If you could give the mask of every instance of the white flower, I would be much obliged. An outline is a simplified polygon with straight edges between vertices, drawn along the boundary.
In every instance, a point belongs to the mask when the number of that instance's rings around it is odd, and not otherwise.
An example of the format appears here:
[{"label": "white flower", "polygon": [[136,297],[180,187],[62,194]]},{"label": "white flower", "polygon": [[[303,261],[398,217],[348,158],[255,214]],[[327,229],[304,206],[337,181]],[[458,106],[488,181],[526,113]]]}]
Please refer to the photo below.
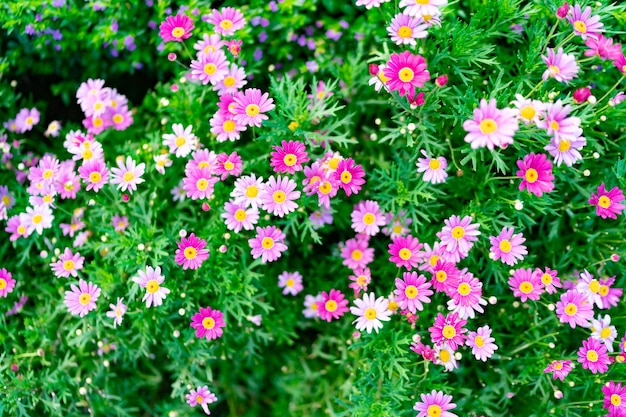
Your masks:
[{"label": "white flower", "polygon": [[352,322],[356,324],[356,329],[360,331],[365,330],[369,333],[371,333],[373,328],[377,333],[383,326],[382,321],[389,321],[391,313],[388,309],[388,300],[383,297],[376,298],[375,294],[372,292],[368,294],[364,294],[362,299],[356,299],[354,302],[356,306],[350,308],[351,313],[357,316],[357,319]]}]

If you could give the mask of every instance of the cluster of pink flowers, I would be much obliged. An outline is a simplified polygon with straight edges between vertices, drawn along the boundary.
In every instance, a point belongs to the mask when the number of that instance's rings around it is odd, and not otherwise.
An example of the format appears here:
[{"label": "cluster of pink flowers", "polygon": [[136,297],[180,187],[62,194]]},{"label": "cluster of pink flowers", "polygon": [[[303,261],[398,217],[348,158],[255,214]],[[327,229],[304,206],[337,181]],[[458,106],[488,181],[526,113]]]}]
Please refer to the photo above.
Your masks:
[{"label": "cluster of pink flowers", "polygon": [[105,81],[101,79],[90,79],[81,84],[76,94],[77,101],[85,115],[83,122],[84,126],[90,134],[97,135],[107,129],[112,128],[120,131],[124,130],[133,123],[132,113],[128,107],[128,99],[114,88],[104,87]]}]

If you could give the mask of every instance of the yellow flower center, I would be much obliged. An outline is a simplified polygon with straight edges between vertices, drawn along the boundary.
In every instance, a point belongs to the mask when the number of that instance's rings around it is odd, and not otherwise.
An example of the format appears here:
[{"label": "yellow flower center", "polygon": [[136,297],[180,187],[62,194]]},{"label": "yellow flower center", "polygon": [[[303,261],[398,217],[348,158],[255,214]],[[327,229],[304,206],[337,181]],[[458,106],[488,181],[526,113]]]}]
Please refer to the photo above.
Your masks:
[{"label": "yellow flower center", "polygon": [[34,119],[30,116],[28,117],[27,118],[25,122],[28,125],[32,125],[34,121]]},{"label": "yellow flower center", "polygon": [[201,161],[197,166],[198,169],[206,168],[210,168],[210,164],[206,161]]},{"label": "yellow flower center", "polygon": [[554,362],[552,365],[553,369],[558,371],[562,369],[563,367],[563,363],[561,362]]},{"label": "yellow flower center", "polygon": [[247,217],[245,210],[241,209],[237,209],[234,215],[234,216],[236,220],[240,221],[240,222],[245,220]]},{"label": "yellow flower center", "polygon": [[330,169],[335,170],[336,170],[340,161],[340,159],[336,157],[334,157],[328,160],[328,165]]},{"label": "yellow flower center", "polygon": [[102,179],[102,177],[100,173],[96,171],[95,171],[91,173],[90,172],[89,178],[92,183],[99,183]]},{"label": "yellow flower center", "polygon": [[116,124],[121,124],[123,121],[124,120],[122,115],[119,114],[115,114],[113,117],[113,122]]},{"label": "yellow flower center", "polygon": [[82,157],[84,160],[88,160],[92,159],[93,155],[93,152],[89,149],[85,149],[82,153]]},{"label": "yellow flower center", "polygon": [[296,284],[295,283],[294,279],[289,278],[286,282],[286,284],[285,282],[286,287],[292,287]]},{"label": "yellow flower center", "polygon": [[526,171],[525,176],[525,178],[527,182],[531,183],[531,184],[536,182],[538,179],[538,173],[534,168],[530,168]]},{"label": "yellow flower center", "polygon": [[601,330],[603,331],[600,332],[600,336],[603,340],[604,339],[608,338],[611,334],[611,329],[608,327],[607,327]]},{"label": "yellow flower center", "polygon": [[197,255],[197,250],[193,247],[186,247],[184,251],[184,257],[189,260],[190,260],[194,259]]},{"label": "yellow flower center", "polygon": [[204,400],[204,399],[201,395],[197,395],[196,400],[196,401],[198,404],[202,404]]},{"label": "yellow flower center", "polygon": [[227,76],[224,80],[223,82],[226,87],[232,87],[235,85],[236,81],[236,79],[232,76]]},{"label": "yellow flower center", "polygon": [[331,192],[332,190],[332,185],[330,182],[326,181],[325,181],[320,184],[319,189],[322,194],[327,194]]},{"label": "yellow flower center", "polygon": [[484,340],[482,336],[476,336],[476,337],[474,342],[476,346],[480,348],[484,346],[485,344]]},{"label": "yellow flower center", "polygon": [[541,278],[542,283],[547,286],[551,284],[553,280],[552,276],[550,274],[544,273]]},{"label": "yellow flower center", "polygon": [[395,301],[389,301],[388,305],[388,309],[389,311],[393,311],[397,310],[399,306],[397,302]]},{"label": "yellow flower center", "polygon": [[616,394],[612,394],[610,398],[610,401],[613,406],[618,407],[621,405],[622,401],[620,395]]},{"label": "yellow flower center", "polygon": [[257,186],[255,185],[251,185],[247,187],[245,193],[246,197],[250,198],[254,198],[257,196],[259,191]]},{"label": "yellow flower center", "polygon": [[123,175],[123,179],[125,182],[129,182],[133,180],[135,177],[133,173],[134,172],[128,171]]},{"label": "yellow flower center", "polygon": [[347,184],[351,182],[352,178],[352,174],[348,171],[343,171],[340,178],[342,182],[342,183]]},{"label": "yellow flower center", "polygon": [[440,258],[438,255],[432,255],[429,260],[429,264],[433,267],[435,266],[437,262]]},{"label": "yellow flower center", "polygon": [[175,27],[172,31],[171,33],[172,37],[177,38],[178,38],[182,37],[185,33],[185,32],[184,28],[180,27]]},{"label": "yellow flower center", "polygon": [[6,206],[10,206],[9,205],[11,201],[8,195],[6,195],[1,198],[2,203]]},{"label": "yellow flower center", "polygon": [[371,307],[370,307],[366,309],[364,315],[368,320],[372,320],[376,319],[377,315],[376,309]]},{"label": "yellow flower center", "polygon": [[20,235],[24,235],[26,231],[26,229],[23,225],[19,225],[17,228],[17,233]]},{"label": "yellow flower center", "polygon": [[362,259],[363,255],[362,251],[358,249],[356,249],[352,252],[351,256],[353,260],[358,261],[361,259]]},{"label": "yellow flower center", "polygon": [[574,316],[577,312],[577,306],[573,303],[568,303],[565,308],[564,311],[568,316]]},{"label": "yellow flower center", "polygon": [[175,145],[178,147],[182,147],[186,142],[186,138],[182,136],[178,136],[175,140]]},{"label": "yellow flower center", "polygon": [[365,286],[365,285],[367,281],[367,277],[363,275],[360,275],[357,279],[357,284],[362,287]]},{"label": "yellow flower center", "polygon": [[223,19],[219,24],[220,27],[224,30],[228,30],[233,26],[233,22],[232,21],[228,19]]},{"label": "yellow flower center", "polygon": [[53,176],[53,171],[51,169],[47,169],[42,173],[42,177],[45,179],[51,179]]},{"label": "yellow flower center", "polygon": [[103,124],[103,119],[99,117],[97,117],[93,119],[93,126],[96,127],[101,127]]},{"label": "yellow flower center", "polygon": [[155,280],[151,280],[147,282],[146,287],[147,292],[152,294],[156,293],[159,289],[160,287],[157,281]]},{"label": "yellow flower center", "polygon": [[272,196],[275,203],[280,203],[278,204],[285,202],[286,198],[286,193],[280,190],[278,190],[274,192]]},{"label": "yellow flower center", "polygon": [[208,63],[204,65],[203,69],[204,73],[208,75],[212,75],[216,72],[217,68],[215,64],[211,63]]},{"label": "yellow flower center", "polygon": [[479,125],[480,131],[484,134],[491,134],[493,133],[497,130],[498,126],[496,122],[493,119],[487,118],[481,121]]},{"label": "yellow flower center", "polygon": [[556,121],[552,121],[550,124],[550,128],[555,131],[558,131],[560,129],[560,125]]},{"label": "yellow flower center", "polygon": [[62,266],[65,271],[70,271],[74,270],[75,264],[73,260],[70,259],[63,262]]},{"label": "yellow flower center", "polygon": [[262,240],[261,244],[263,248],[268,250],[272,248],[274,245],[274,241],[272,238],[268,237],[264,237]]},{"label": "yellow flower center", "polygon": [[203,178],[197,180],[196,185],[197,189],[201,191],[205,191],[207,188],[209,184],[208,180]]},{"label": "yellow flower center", "polygon": [[1,278],[0,279],[0,290],[4,290],[7,286],[7,281],[5,279]]},{"label": "yellow flower center", "polygon": [[405,296],[409,299],[413,299],[417,296],[419,292],[417,288],[413,285],[408,285],[405,289]]},{"label": "yellow flower center", "polygon": [[412,37],[412,34],[413,32],[411,28],[407,26],[402,26],[398,29],[397,33],[398,37],[405,39],[408,38]]},{"label": "yellow flower center", "polygon": [[260,109],[258,105],[254,104],[248,104],[245,109],[245,113],[250,117],[254,117],[258,115],[260,113]]},{"label": "yellow flower center", "polygon": [[447,274],[445,271],[441,270],[439,271],[437,271],[435,275],[436,280],[441,283],[445,282],[447,278]]},{"label": "yellow flower center", "polygon": [[[446,350],[441,350],[439,353],[439,358],[442,362],[446,363],[450,361],[451,357],[450,352]],[[428,410],[429,414],[432,417],[438,416],[441,414],[430,414],[431,410],[432,406],[433,407],[437,407],[437,408],[440,406],[432,405],[431,405]],[[441,413],[441,409],[439,408],[439,413]],[[438,409],[434,408],[432,410],[436,410]]]},{"label": "yellow flower center", "polygon": [[592,362],[596,362],[598,359],[598,355],[596,351],[594,350],[590,350],[586,353],[586,357],[588,361]]},{"label": "yellow flower center", "polygon": [[584,34],[585,33],[587,32],[587,27],[585,23],[579,20],[578,20],[573,23],[573,24],[577,31]]},{"label": "yellow flower center", "polygon": [[35,214],[32,219],[32,221],[34,224],[38,224],[42,222],[43,220],[43,216],[39,214]]},{"label": "yellow flower center", "polygon": [[283,159],[284,164],[289,167],[290,167],[296,164],[297,160],[296,156],[295,155],[290,153],[291,154],[286,154]]},{"label": "yellow flower center", "polygon": [[406,83],[412,81],[414,77],[414,73],[413,70],[407,67],[404,67],[399,71],[398,76],[401,81]]},{"label": "yellow flower center", "polygon": [[534,289],[534,287],[531,282],[525,281],[520,284],[519,289],[523,294],[527,294],[531,293]]},{"label": "yellow flower center", "polygon": [[415,0],[416,4],[423,5],[427,5],[429,4],[429,0]]},{"label": "yellow flower center", "polygon": [[456,335],[456,331],[454,327],[450,325],[445,325],[447,326],[444,326],[442,333],[445,338],[447,339],[451,339],[455,337]]},{"label": "yellow flower center", "polygon": [[560,72],[560,68],[558,66],[554,65],[550,65],[549,68],[550,73],[553,75],[558,75]]},{"label": "yellow flower center", "polygon": [[457,289],[458,293],[464,296],[468,295],[471,291],[471,287],[466,283],[461,283]]},{"label": "yellow flower center", "polygon": [[88,293],[84,293],[80,295],[79,299],[79,303],[84,306],[85,305],[87,305],[91,300],[91,295]]},{"label": "yellow flower center", "polygon": [[601,285],[599,290],[599,294],[604,297],[605,296],[609,293],[609,287],[605,285]]},{"label": "yellow flower center", "polygon": [[600,207],[605,209],[609,207],[611,203],[611,200],[606,196],[601,196],[598,201],[598,204]]},{"label": "yellow flower center", "polygon": [[214,328],[215,326],[215,320],[211,317],[206,317],[202,320],[202,324],[205,329],[210,330]]},{"label": "yellow flower center", "polygon": [[558,146],[558,150],[561,152],[567,152],[571,147],[571,143],[569,140],[565,139],[562,138]]},{"label": "yellow flower center", "polygon": [[460,226],[457,226],[452,229],[452,236],[456,239],[460,239],[464,237],[465,236],[465,232],[464,228]]},{"label": "yellow flower center", "polygon": [[499,248],[502,252],[507,253],[509,253],[511,250],[512,246],[509,240],[502,240],[499,244]]},{"label": "yellow flower center", "polygon": [[527,120],[530,120],[534,118],[536,114],[536,109],[532,106],[528,105],[528,106],[523,107],[520,112],[521,117]]},{"label": "yellow flower center", "polygon": [[402,248],[399,252],[399,256],[401,259],[406,261],[406,260],[410,259],[412,254],[410,250],[406,248]]},{"label": "yellow flower center", "polygon": [[598,293],[600,288],[600,284],[599,284],[598,280],[594,279],[590,281],[589,286],[589,290],[593,293]]},{"label": "yellow flower center", "polygon": [[338,306],[335,300],[328,300],[325,304],[325,309],[330,312],[334,312],[337,308]]},{"label": "yellow flower center", "polygon": [[231,120],[225,120],[223,124],[223,130],[226,132],[231,132],[235,130],[236,124]]},{"label": "yellow flower center", "polygon": [[398,234],[397,235],[401,234],[401,233],[403,229],[402,225],[394,225],[392,229],[394,234]]},{"label": "yellow flower center", "polygon": [[298,127],[299,127],[299,123],[296,121],[292,121],[288,126],[289,129],[293,131]]},{"label": "yellow flower center", "polygon": [[229,161],[226,161],[224,164],[224,169],[228,171],[233,170],[235,166],[233,162]]},{"label": "yellow flower center", "polygon": [[441,164],[440,163],[438,159],[431,159],[429,162],[429,168],[433,170],[435,170],[439,169]]},{"label": "yellow flower center", "polygon": [[366,225],[370,225],[373,224],[375,220],[375,216],[371,213],[366,213],[363,217],[363,221]]}]

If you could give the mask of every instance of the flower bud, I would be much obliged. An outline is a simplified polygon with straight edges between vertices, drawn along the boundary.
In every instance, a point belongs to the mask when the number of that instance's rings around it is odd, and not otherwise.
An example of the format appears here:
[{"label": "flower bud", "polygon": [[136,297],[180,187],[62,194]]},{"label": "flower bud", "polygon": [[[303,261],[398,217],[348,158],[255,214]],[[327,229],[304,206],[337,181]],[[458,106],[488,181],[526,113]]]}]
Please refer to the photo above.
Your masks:
[{"label": "flower bud", "polygon": [[177,57],[175,53],[172,52],[168,54],[167,57],[169,61],[175,61]]},{"label": "flower bud", "polygon": [[202,210],[205,211],[205,212],[210,210],[210,205],[208,203],[204,202],[202,205]]},{"label": "flower bud", "polygon": [[122,194],[121,198],[123,202],[126,202],[130,201],[130,197],[129,194],[125,194],[127,193],[123,194]]},{"label": "flower bud", "polygon": [[591,92],[589,87],[584,87],[576,90],[575,91],[573,95],[573,98],[578,104],[586,102],[589,97],[591,96]]},{"label": "flower bud", "polygon": [[442,87],[446,85],[448,82],[448,76],[444,74],[436,78],[435,82],[438,87]]},{"label": "flower bud", "polygon": [[564,19],[567,15],[569,11],[569,6],[567,2],[564,2],[563,5],[558,8],[556,13],[556,17],[559,19]]},{"label": "flower bud", "polygon": [[376,64],[370,64],[369,67],[369,74],[372,76],[377,76],[377,75],[379,71],[379,66]]}]

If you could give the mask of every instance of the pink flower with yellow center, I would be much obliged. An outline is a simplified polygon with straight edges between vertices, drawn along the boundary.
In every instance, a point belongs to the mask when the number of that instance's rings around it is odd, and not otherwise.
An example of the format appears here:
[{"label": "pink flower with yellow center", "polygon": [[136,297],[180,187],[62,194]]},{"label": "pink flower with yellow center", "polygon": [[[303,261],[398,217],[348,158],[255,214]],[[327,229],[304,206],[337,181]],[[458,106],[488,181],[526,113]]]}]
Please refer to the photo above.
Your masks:
[{"label": "pink flower with yellow center", "polygon": [[467,132],[464,141],[471,144],[472,149],[487,147],[490,151],[497,147],[504,147],[513,143],[513,137],[519,126],[516,118],[517,114],[516,110],[508,108],[502,109],[498,109],[496,100],[492,99],[488,102],[484,99],[482,99],[478,108],[474,109],[473,119],[466,120],[463,124],[463,129]]},{"label": "pink flower with yellow center", "polygon": [[288,173],[293,174],[297,171],[302,171],[302,164],[303,164],[309,161],[305,146],[303,143],[296,141],[288,141],[283,140],[280,146],[273,146],[274,152],[271,152],[270,166],[278,173]]},{"label": "pink flower with yellow center", "polygon": [[175,16],[168,16],[165,21],[161,22],[159,29],[159,35],[163,40],[165,42],[174,41],[181,42],[185,39],[189,38],[194,27],[192,19],[182,13]]},{"label": "pink flower with yellow center", "polygon": [[252,126],[261,127],[262,121],[269,119],[265,113],[275,109],[274,100],[270,98],[268,93],[262,93],[261,89],[251,88],[237,93],[234,97],[234,120],[239,124],[246,126]]},{"label": "pink flower with yellow center", "polygon": [[495,339],[491,335],[492,329],[486,324],[485,326],[478,328],[476,332],[469,331],[467,338],[466,345],[472,348],[472,353],[476,359],[484,362],[493,355],[498,346],[494,343]]},{"label": "pink flower with yellow center", "polygon": [[218,310],[213,309],[210,307],[203,308],[201,307],[199,312],[193,315],[190,326],[196,330],[196,337],[201,339],[204,338],[208,340],[213,340],[221,337],[223,333],[223,329],[225,325],[222,312]]},{"label": "pink flower with yellow center", "polygon": [[566,376],[570,373],[573,368],[572,361],[570,360],[554,360],[544,369],[544,373],[553,373],[553,379],[560,379],[562,382]]},{"label": "pink flower with yellow center", "polygon": [[189,269],[198,269],[201,265],[209,256],[209,249],[204,249],[206,245],[206,241],[195,236],[192,232],[188,238],[182,237],[181,242],[177,242],[178,248],[175,253],[175,260],[184,270]]},{"label": "pink flower with yellow center", "polygon": [[55,262],[50,264],[54,273],[58,277],[64,277],[66,278],[70,276],[77,277],[77,271],[83,269],[84,257],[80,256],[80,253],[73,254],[69,248],[65,248],[63,254],[59,255],[59,259]]},{"label": "pink flower with yellow center", "polygon": [[287,247],[284,243],[285,235],[281,230],[274,226],[267,226],[263,228],[259,227],[256,228],[257,234],[254,238],[247,240],[251,248],[251,253],[254,259],[261,257],[262,263],[271,262],[276,260],[281,257],[282,252],[286,251]]},{"label": "pink flower with yellow center", "polygon": [[392,41],[399,45],[416,45],[416,39],[426,38],[427,32],[428,25],[424,24],[424,20],[420,17],[416,18],[403,13],[398,13],[392,20],[390,24],[387,28],[387,30]]},{"label": "pink flower with yellow center", "polygon": [[607,353],[606,347],[598,340],[589,337],[588,339],[583,341],[582,344],[578,351],[578,362],[582,364],[582,369],[587,369],[594,374],[599,373],[604,373],[608,370],[608,366],[611,362],[611,361]]},{"label": "pink flower with yellow center", "polygon": [[388,245],[390,257],[389,261],[395,263],[398,268],[403,266],[408,270],[415,268],[421,260],[420,251],[423,246],[417,239],[410,235],[406,237],[397,237]]},{"label": "pink flower with yellow center", "polygon": [[89,312],[96,308],[96,302],[100,295],[101,291],[97,285],[85,281],[81,279],[78,287],[71,283],[71,291],[66,291],[64,302],[71,314],[83,317]]},{"label": "pink flower with yellow center", "polygon": [[140,177],[145,173],[145,163],[138,164],[129,156],[127,156],[125,164],[123,160],[118,161],[118,168],[112,168],[111,171],[112,175],[111,184],[118,184],[116,189],[121,189],[122,193],[128,190],[131,193],[137,189],[137,185],[146,181]]},{"label": "pink flower with yellow center", "polygon": [[598,35],[602,32],[604,32],[603,25],[600,21],[600,16],[591,16],[592,11],[591,7],[588,6],[583,10],[579,4],[575,5],[570,7],[570,12],[567,17],[567,19],[572,25],[575,34],[585,40],[589,37],[597,39]]},{"label": "pink flower with yellow center", "polygon": [[448,165],[446,158],[442,156],[435,158],[430,157],[425,150],[420,151],[425,158],[418,158],[418,162],[416,164],[418,173],[424,173],[422,179],[433,184],[441,183],[445,182],[448,175],[446,171]]},{"label": "pink flower with yellow center", "polygon": [[526,240],[521,233],[513,234],[514,230],[512,227],[508,228],[504,227],[498,236],[490,236],[491,250],[494,260],[500,260],[504,263],[511,266],[524,259],[524,256],[528,254],[526,247],[523,244]]},{"label": "pink flower with yellow center", "polygon": [[529,299],[534,300],[539,300],[541,295],[544,291],[543,284],[540,278],[530,269],[518,268],[520,269],[515,270],[513,274],[509,279],[508,283],[510,287],[511,291],[513,291],[515,297],[519,297],[523,303]]},{"label": "pink flower with yellow center", "polygon": [[556,305],[556,313],[561,323],[569,324],[571,328],[575,328],[577,326],[586,327],[590,327],[590,321],[593,317],[593,308],[592,304],[588,302],[587,298],[582,294],[574,290],[570,290],[561,295],[560,300]]},{"label": "pink flower with yellow center", "polygon": [[563,48],[559,48],[556,54],[553,49],[547,48],[548,56],[541,55],[542,58],[547,67],[542,76],[544,82],[550,78],[554,78],[557,82],[562,82],[566,84],[574,78],[576,78],[579,70],[579,67],[573,54],[564,53]]},{"label": "pink flower with yellow center", "polygon": [[433,295],[433,291],[430,289],[431,285],[430,283],[426,282],[426,277],[423,275],[419,275],[415,272],[405,272],[402,279],[398,278],[395,279],[395,286],[394,293],[396,297],[395,300],[398,304],[400,309],[409,311],[414,314],[415,314],[417,310],[422,311],[424,308],[422,303],[428,304],[432,301],[429,296]]},{"label": "pink flower with yellow center", "polygon": [[6,298],[8,294],[12,293],[15,286],[16,281],[12,278],[12,274],[4,268],[0,269],[0,297]]},{"label": "pink flower with yellow center", "polygon": [[145,271],[141,270],[137,272],[137,276],[132,278],[132,281],[138,284],[141,288],[145,288],[146,292],[141,302],[146,302],[146,307],[149,308],[152,306],[157,307],[162,305],[163,301],[170,292],[170,290],[162,286],[165,278],[161,273],[161,268],[158,266],[154,268],[150,266],[146,266]]},{"label": "pink flower with yellow center", "polygon": [[357,165],[352,158],[349,158],[338,161],[336,168],[332,174],[339,187],[344,190],[347,197],[353,194],[357,194],[365,183],[365,172],[361,165]]},{"label": "pink flower with yellow center", "polygon": [[230,7],[225,7],[220,10],[214,9],[206,20],[209,23],[214,25],[214,31],[223,36],[232,36],[238,30],[245,26],[246,21],[242,13],[237,9]]},{"label": "pink flower with yellow center", "polygon": [[341,256],[343,260],[342,264],[353,270],[360,268],[365,268],[369,263],[373,261],[374,253],[374,249],[368,247],[368,240],[362,238],[357,236],[356,238],[347,240],[344,245],[340,245]]},{"label": "pink flower with yellow center", "polygon": [[281,218],[294,211],[299,205],[295,202],[300,196],[301,192],[296,190],[297,184],[290,178],[278,176],[270,176],[267,182],[262,185],[260,197],[261,207],[268,212]]},{"label": "pink flower with yellow center", "polygon": [[416,88],[422,88],[425,82],[430,79],[430,74],[427,69],[427,65],[423,57],[419,55],[415,55],[408,51],[405,51],[399,54],[395,53],[391,55],[390,60],[384,70],[384,76],[390,79],[385,83],[391,91],[397,91],[401,97],[414,92]]},{"label": "pink flower with yellow center", "polygon": [[82,166],[77,169],[83,182],[87,185],[86,190],[88,191],[93,189],[97,193],[104,185],[108,183],[109,177],[109,172],[103,159],[92,159],[87,161],[84,161]]},{"label": "pink flower with yellow center", "polygon": [[192,60],[190,65],[192,78],[200,81],[204,85],[209,83],[215,86],[225,78],[228,73],[228,63],[226,60],[226,56],[222,50],[217,50],[217,51],[199,55],[197,60]]},{"label": "pink flower with yellow center", "polygon": [[243,163],[242,159],[235,150],[231,154],[223,153],[217,155],[217,165],[215,171],[215,175],[221,176],[220,178],[223,182],[226,178],[231,175],[238,177],[242,172],[242,167]]},{"label": "pink flower with yellow center", "polygon": [[348,306],[348,301],[339,290],[331,289],[329,293],[324,291],[322,294],[321,300],[318,304],[318,313],[320,318],[329,322],[338,319],[345,314],[349,310]]},{"label": "pink flower with yellow center", "polygon": [[466,337],[464,334],[468,330],[462,327],[468,322],[459,318],[458,313],[451,313],[444,317],[442,313],[438,313],[433,325],[429,329],[433,343],[439,345],[445,342],[454,351],[464,344]]},{"label": "pink flower with yellow center", "polygon": [[289,272],[285,271],[278,276],[278,286],[283,289],[282,293],[285,295],[289,294],[293,296],[297,295],[304,288],[302,283],[303,277],[299,272]]},{"label": "pink flower with yellow center", "polygon": [[523,160],[518,160],[517,165],[519,169],[516,174],[517,177],[522,178],[519,188],[520,192],[525,189],[539,197],[545,192],[551,192],[554,188],[552,169],[552,164],[547,158],[545,154],[537,154],[531,153],[525,156]]},{"label": "pink flower with yellow center", "polygon": [[615,219],[624,211],[625,205],[620,202],[624,201],[625,197],[622,191],[616,186],[607,191],[603,182],[598,188],[596,193],[592,193],[591,199],[589,197],[588,203],[596,206],[596,215],[604,219],[608,218]]},{"label": "pink flower with yellow center", "polygon": [[192,407],[194,407],[199,404],[207,416],[211,414],[208,405],[212,403],[217,401],[216,395],[211,392],[208,388],[208,386],[198,386],[195,390],[191,389],[189,393],[186,396],[187,403]]},{"label": "pink flower with yellow center", "polygon": [[450,253],[456,253],[462,257],[466,257],[469,251],[473,246],[478,237],[482,233],[477,229],[481,226],[476,223],[472,223],[472,217],[466,216],[462,218],[456,215],[452,215],[449,219],[444,220],[445,225],[441,232],[436,233],[441,241],[441,245],[444,246],[446,251]]},{"label": "pink flower with yellow center", "polygon": [[247,209],[243,203],[234,203],[230,200],[225,203],[224,213],[220,216],[225,219],[225,223],[228,229],[238,233],[242,228],[246,230],[253,230],[255,224],[257,224],[259,217],[259,210],[255,207],[247,207]]},{"label": "pink flower with yellow center", "polygon": [[213,194],[214,190],[214,186],[219,180],[219,178],[212,176],[209,168],[193,168],[188,171],[183,179],[183,189],[187,192],[187,196],[193,200],[210,198]]},{"label": "pink flower with yellow center", "polygon": [[384,214],[381,210],[377,202],[370,200],[365,200],[355,206],[351,215],[352,221],[352,228],[358,233],[364,233],[370,236],[375,236],[380,231],[380,227],[385,226],[386,223]]},{"label": "pink flower with yellow center", "polygon": [[433,390],[431,393],[424,394],[420,394],[421,401],[416,402],[413,408],[414,410],[419,412],[416,417],[458,417],[457,415],[447,411],[456,408],[456,404],[451,402],[453,398],[451,395],[447,395],[440,391]]}]

